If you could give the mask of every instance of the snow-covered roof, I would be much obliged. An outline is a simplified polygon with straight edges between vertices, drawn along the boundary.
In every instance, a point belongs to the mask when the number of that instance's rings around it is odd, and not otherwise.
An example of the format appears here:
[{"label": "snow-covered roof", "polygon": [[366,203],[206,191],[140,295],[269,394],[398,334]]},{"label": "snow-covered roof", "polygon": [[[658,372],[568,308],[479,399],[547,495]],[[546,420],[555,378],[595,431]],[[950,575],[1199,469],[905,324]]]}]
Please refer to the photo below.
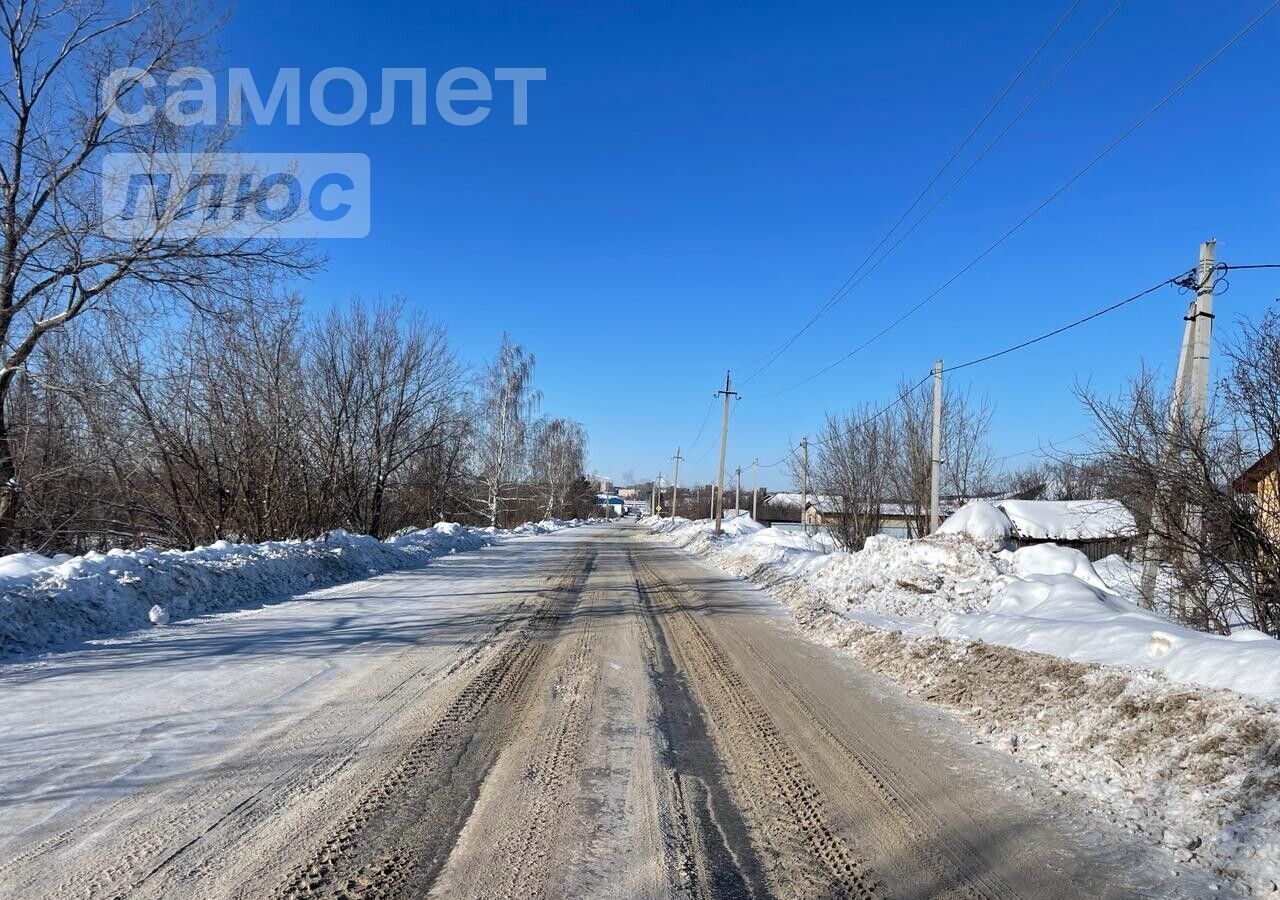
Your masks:
[{"label": "snow-covered roof", "polygon": [[1096,500],[1046,501],[1018,500],[1002,500],[994,503],[1010,520],[1013,536],[1035,540],[1092,540],[1129,537],[1137,535],[1137,527],[1133,516],[1118,500]]}]

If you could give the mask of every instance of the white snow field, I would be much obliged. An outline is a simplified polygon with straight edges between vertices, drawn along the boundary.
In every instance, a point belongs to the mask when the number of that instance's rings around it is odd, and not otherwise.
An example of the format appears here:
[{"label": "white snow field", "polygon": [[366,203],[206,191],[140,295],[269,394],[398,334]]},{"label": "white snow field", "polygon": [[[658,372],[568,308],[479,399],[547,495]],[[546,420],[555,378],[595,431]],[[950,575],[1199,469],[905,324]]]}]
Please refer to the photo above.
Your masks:
[{"label": "white snow field", "polygon": [[[790,609],[800,630],[819,643],[844,649],[925,699],[950,707],[985,741],[1040,768],[1060,789],[1073,793],[1125,827],[1173,850],[1178,862],[1212,869],[1245,895],[1267,895],[1280,889],[1280,663],[1280,642],[1250,629],[1225,638],[1192,631],[1133,603],[1130,564],[1112,556],[1095,567],[1080,552],[1048,543],[1011,551],[1003,548],[1015,517],[983,502],[957,510],[937,536],[916,540],[874,536],[860,553],[839,552],[827,538],[767,528],[745,518],[727,522],[719,538],[708,520],[643,520],[653,534],[771,589]],[[1080,519],[1068,514],[1050,522],[1035,508],[1016,511],[1064,539],[1081,536]]]},{"label": "white snow field", "polygon": [[580,521],[547,520],[507,530],[469,527],[443,522],[426,529],[407,529],[383,541],[339,530],[314,539],[238,544],[222,541],[190,551],[124,550],[49,558],[33,552],[0,556],[0,660],[82,641],[105,637],[152,625],[167,624],[195,615],[275,600],[303,591],[424,564],[441,555],[478,549],[508,538],[546,533],[578,525]]}]

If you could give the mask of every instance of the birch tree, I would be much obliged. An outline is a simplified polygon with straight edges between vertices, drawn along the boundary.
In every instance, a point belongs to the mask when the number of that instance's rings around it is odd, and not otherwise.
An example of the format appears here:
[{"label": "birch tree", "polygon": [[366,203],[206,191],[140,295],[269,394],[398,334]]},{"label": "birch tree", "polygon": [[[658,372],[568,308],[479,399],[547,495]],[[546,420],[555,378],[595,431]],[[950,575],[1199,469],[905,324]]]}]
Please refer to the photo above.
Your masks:
[{"label": "birch tree", "polygon": [[541,402],[541,394],[533,387],[534,357],[504,333],[498,353],[482,373],[478,398],[476,448],[478,476],[486,496],[477,499],[490,526],[498,527],[506,504],[520,499],[517,490],[525,458],[526,440],[531,420]]},{"label": "birch tree", "polygon": [[543,518],[566,515],[571,490],[582,477],[586,466],[586,431],[579,422],[563,418],[540,419],[533,431],[531,456],[532,478],[544,493]]}]

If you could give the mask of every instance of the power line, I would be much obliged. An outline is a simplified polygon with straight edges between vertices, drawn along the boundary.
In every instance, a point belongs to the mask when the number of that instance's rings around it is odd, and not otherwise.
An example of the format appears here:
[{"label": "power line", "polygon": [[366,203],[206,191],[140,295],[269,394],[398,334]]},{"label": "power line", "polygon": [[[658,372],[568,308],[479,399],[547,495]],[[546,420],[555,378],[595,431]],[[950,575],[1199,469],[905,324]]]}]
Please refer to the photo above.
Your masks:
[{"label": "power line", "polygon": [[854,288],[872,274],[956,189],[1025,114],[1079,56],[1122,7],[1127,0],[1119,0],[1082,42],[1041,86],[997,135],[987,145],[959,176],[933,202],[912,224],[850,288]]},{"label": "power line", "polygon": [[[952,372],[989,361],[1035,344],[1084,324],[1147,296],[1166,286],[1173,285],[1198,289],[1195,279],[1195,270],[1190,270],[1188,273],[1172,277],[1081,318],[1055,329],[1006,348],[969,361],[948,367],[948,371]],[[1214,267],[1215,272],[1223,272],[1235,270],[1280,269],[1280,263],[1270,264],[1235,265],[1220,263]]]},{"label": "power line", "polygon": [[1052,450],[1056,450],[1058,445],[1064,444],[1092,434],[1092,429],[1069,437],[1045,443],[1041,443],[1034,447],[993,458],[991,462],[1002,462],[1006,460],[1038,452],[1044,450],[1046,446]]},{"label": "power line", "polygon": [[[853,434],[858,430],[867,426],[903,402],[919,387],[934,376],[931,370],[925,377],[906,388],[895,400],[877,411],[869,417],[857,423],[843,434],[822,440],[812,441],[811,445],[825,446],[837,440],[845,439]],[[776,462],[761,466],[761,468],[772,468],[785,462],[797,453],[798,447],[792,446],[784,457]]]},{"label": "power line", "polygon": [[[704,461],[707,457],[715,448],[714,442],[708,446],[708,447],[699,458],[691,463],[691,466],[699,464]],[[741,396],[737,396],[730,410],[729,417],[729,421],[731,422],[741,400]],[[717,394],[712,397],[713,405],[719,395]]]},{"label": "power line", "polygon": [[[1145,297],[1164,287],[1172,285],[1184,285],[1193,288],[1197,286],[1194,280],[1195,269],[1188,272],[1168,278],[1139,292],[1063,326],[1006,348],[947,368],[946,372],[953,372],[980,364],[1020,350],[1084,324]],[[892,403],[878,411],[865,421],[858,423],[841,437],[848,437],[858,429],[867,425],[905,400],[914,390],[922,385],[932,377],[932,372],[909,387]],[[1236,264],[1219,263],[1214,271],[1280,269],[1280,263],[1250,264]],[[773,468],[786,462],[794,456],[798,449],[793,445],[782,458],[772,463],[759,465],[761,469]],[[1041,444],[1036,447],[997,457],[992,461],[999,462],[1043,449]],[[1078,439],[1092,433],[1087,431],[1055,442],[1049,442],[1050,447]],[[820,445],[829,444],[832,439],[813,442]]]},{"label": "power line", "polygon": [[1162,288],[1179,282],[1182,275],[1169,278],[1128,297],[1065,325],[1003,349],[947,368],[950,373],[977,365],[1020,350],[1070,330],[1123,307],[1153,293]]},{"label": "power line", "polygon": [[1072,186],[1194,81],[1200,74],[1251,31],[1280,5],[1280,0],[1273,1],[1199,65],[1175,87],[1066,181],[980,253],[938,287],[870,338],[837,360],[799,382],[767,396],[776,396],[804,385],[837,367],[895,328],[940,294],[952,284],[976,266]]},{"label": "power line", "polygon": [[1032,54],[1005,87],[940,168],[919,192],[911,203],[873,247],[854,271],[837,290],[802,327],[777,348],[766,355],[766,361],[740,383],[745,385],[770,366],[819,319],[842,299],[862,278],[857,277],[936,184],[995,112],[1079,6],[1082,0],[1075,0]]},{"label": "power line", "polygon": [[716,398],[713,395],[707,407],[701,424],[698,430],[697,435],[692,443],[687,447],[691,452],[697,445],[703,434]]}]

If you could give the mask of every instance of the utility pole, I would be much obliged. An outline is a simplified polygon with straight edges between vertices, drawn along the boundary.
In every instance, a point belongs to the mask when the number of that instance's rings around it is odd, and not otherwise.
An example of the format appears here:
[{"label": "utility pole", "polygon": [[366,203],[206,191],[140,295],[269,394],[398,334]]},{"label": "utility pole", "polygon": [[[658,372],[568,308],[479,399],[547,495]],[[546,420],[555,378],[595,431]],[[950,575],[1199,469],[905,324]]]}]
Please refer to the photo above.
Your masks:
[{"label": "utility pole", "polygon": [[[1189,426],[1193,440],[1203,427],[1207,414],[1210,355],[1216,270],[1216,241],[1211,239],[1201,244],[1194,279],[1195,299],[1189,304],[1173,388],[1166,439],[1162,449],[1157,478],[1173,456],[1180,434]],[[1154,608],[1158,568],[1158,532],[1163,529],[1164,514],[1162,508],[1168,488],[1158,481],[1153,494],[1149,526],[1144,545],[1140,594],[1144,607]],[[1192,535],[1199,529],[1199,513],[1194,511],[1189,519]]]},{"label": "utility pole", "polygon": [[680,448],[677,448],[677,452],[673,459],[675,465],[673,483],[673,491],[671,513],[671,518],[675,518],[677,514],[677,503],[678,493],[679,471],[680,463],[683,458],[681,455]]},{"label": "utility pole", "polygon": [[1201,244],[1197,271],[1194,313],[1196,326],[1191,375],[1191,404],[1190,423],[1194,433],[1198,433],[1203,426],[1207,415],[1211,340],[1214,315],[1213,310],[1215,285],[1216,241],[1212,239]]},{"label": "utility pole", "polygon": [[716,498],[714,485],[711,485],[710,497],[709,520],[714,520],[715,516]]},{"label": "utility pole", "polygon": [[730,374],[727,370],[724,389],[716,392],[716,396],[723,395],[722,434],[714,508],[715,532],[718,535],[722,533],[725,464],[727,448],[727,439],[730,405],[730,396],[738,396],[732,389]]},{"label": "utility pole", "polygon": [[735,471],[735,519],[740,515],[741,470],[742,472],[740,465]]},{"label": "utility pole", "polygon": [[753,477],[752,500],[752,519],[758,522],[757,511],[758,490],[759,478],[759,466],[758,457],[753,460]]},{"label": "utility pole", "polygon": [[808,536],[807,523],[805,516],[809,489],[808,466],[808,443],[807,436],[804,436],[801,441],[802,455],[802,498],[800,509],[802,531],[805,536]]},{"label": "utility pole", "polygon": [[657,479],[656,476],[652,484],[651,497],[651,515],[655,516],[658,514],[657,509]]},{"label": "utility pole", "polygon": [[930,534],[936,533],[940,525],[940,483],[942,459],[941,454],[942,405],[943,397],[943,360],[936,360],[933,369],[933,396],[930,497]]}]

